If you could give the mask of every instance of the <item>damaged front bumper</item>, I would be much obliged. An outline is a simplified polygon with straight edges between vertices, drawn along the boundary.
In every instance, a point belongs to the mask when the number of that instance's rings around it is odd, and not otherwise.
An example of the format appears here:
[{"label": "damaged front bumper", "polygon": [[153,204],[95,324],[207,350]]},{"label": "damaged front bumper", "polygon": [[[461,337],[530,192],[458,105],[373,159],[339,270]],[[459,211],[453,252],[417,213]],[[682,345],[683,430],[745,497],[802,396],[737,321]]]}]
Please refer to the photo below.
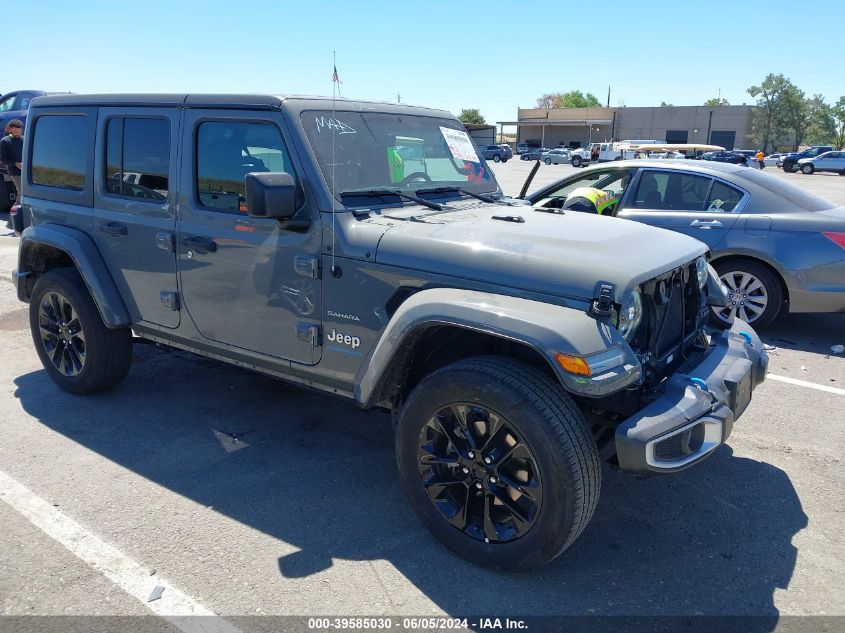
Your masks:
[{"label": "damaged front bumper", "polygon": [[694,366],[682,367],[666,382],[664,391],[657,399],[618,426],[615,435],[617,458],[621,470],[643,475],[653,472],[674,472],[691,466],[705,458],[729,437],[735,420],[744,412],[750,401],[752,392],[765,378],[769,359],[759,338],[749,325],[737,319],[731,328],[714,335],[710,347]]}]

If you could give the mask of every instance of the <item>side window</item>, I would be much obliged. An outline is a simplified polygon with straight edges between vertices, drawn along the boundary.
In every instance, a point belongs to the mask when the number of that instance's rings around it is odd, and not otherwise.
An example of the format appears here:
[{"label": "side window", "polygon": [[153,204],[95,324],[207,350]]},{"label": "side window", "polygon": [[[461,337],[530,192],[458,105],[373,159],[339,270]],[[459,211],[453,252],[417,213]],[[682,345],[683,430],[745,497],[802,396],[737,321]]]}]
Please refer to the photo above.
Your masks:
[{"label": "side window", "polygon": [[32,182],[36,184],[74,190],[83,190],[85,186],[86,167],[89,150],[87,146],[88,140],[87,117],[83,115],[45,115],[37,119],[34,132],[32,153],[31,176]]},{"label": "side window", "polygon": [[705,211],[710,212],[733,212],[740,201],[743,197],[744,193],[720,181],[714,181],[713,185],[707,200]]},{"label": "side window", "polygon": [[678,172],[662,172],[644,171],[640,180],[634,199],[633,207],[637,208],[674,211],[703,211],[705,207],[705,202],[708,196],[712,179],[705,177]]},{"label": "side window", "polygon": [[552,192],[536,206],[555,208],[561,208],[570,192],[580,187],[592,187],[606,191],[621,199],[625,190],[632,179],[633,170],[625,169],[613,169],[615,170],[591,172],[583,177],[571,181],[561,188]]},{"label": "side window", "polygon": [[106,135],[105,183],[108,193],[129,198],[162,202],[167,199],[168,191],[169,158],[170,150],[170,124],[166,119],[156,118],[123,118],[118,117],[109,119]]},{"label": "side window", "polygon": [[32,97],[28,95],[20,97],[18,104],[16,108],[18,110],[28,110]]},{"label": "side window", "polygon": [[249,172],[287,172],[296,178],[290,159],[277,126],[269,123],[246,123],[227,121],[208,121],[200,124],[196,133],[196,189],[199,202],[202,206],[217,211],[232,213],[246,213],[244,178]]},{"label": "side window", "polygon": [[15,99],[15,95],[12,95],[0,100],[0,112],[5,112],[11,110],[13,104]]}]

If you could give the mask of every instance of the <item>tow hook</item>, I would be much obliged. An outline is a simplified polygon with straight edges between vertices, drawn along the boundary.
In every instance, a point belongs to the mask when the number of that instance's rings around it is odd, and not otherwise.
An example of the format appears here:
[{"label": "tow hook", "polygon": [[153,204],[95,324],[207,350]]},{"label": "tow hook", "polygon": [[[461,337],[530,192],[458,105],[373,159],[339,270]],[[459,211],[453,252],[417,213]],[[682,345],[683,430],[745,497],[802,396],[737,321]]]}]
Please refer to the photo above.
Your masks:
[{"label": "tow hook", "polygon": [[753,348],[753,341],[752,337],[750,333],[744,331],[740,331],[739,334],[745,341],[748,346]]},{"label": "tow hook", "polygon": [[705,392],[709,393],[709,390],[705,381],[702,379],[695,377],[690,377],[689,380],[695,387]]}]

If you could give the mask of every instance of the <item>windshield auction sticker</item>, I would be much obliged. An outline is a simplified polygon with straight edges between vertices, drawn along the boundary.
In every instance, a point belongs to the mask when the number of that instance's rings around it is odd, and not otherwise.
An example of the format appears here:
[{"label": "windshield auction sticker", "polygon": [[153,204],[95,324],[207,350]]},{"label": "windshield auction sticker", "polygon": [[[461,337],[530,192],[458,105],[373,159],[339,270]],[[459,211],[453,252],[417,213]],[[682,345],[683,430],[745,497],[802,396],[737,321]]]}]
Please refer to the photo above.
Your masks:
[{"label": "windshield auction sticker", "polygon": [[463,131],[447,128],[441,126],[440,129],[443,136],[447,143],[450,152],[455,159],[478,163],[480,162],[479,158],[471,141],[467,133]]}]

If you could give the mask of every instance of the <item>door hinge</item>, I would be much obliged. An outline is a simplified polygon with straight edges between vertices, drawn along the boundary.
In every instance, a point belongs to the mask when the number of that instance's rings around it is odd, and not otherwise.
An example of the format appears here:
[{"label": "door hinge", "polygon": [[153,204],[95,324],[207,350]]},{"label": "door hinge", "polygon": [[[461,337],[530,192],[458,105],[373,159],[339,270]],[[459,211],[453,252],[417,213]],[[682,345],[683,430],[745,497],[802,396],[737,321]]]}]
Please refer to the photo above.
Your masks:
[{"label": "door hinge", "polygon": [[174,234],[167,232],[157,232],[155,238],[157,247],[163,250],[170,252],[175,252],[175,245]]},{"label": "door hinge", "polygon": [[160,294],[160,300],[162,304],[166,307],[170,308],[172,311],[176,311],[180,310],[179,293],[175,291],[162,291]]},{"label": "door hinge", "polygon": [[295,255],[294,267],[297,274],[315,279],[320,279],[320,261],[318,257],[310,255]]},{"label": "door hinge", "polygon": [[310,342],[312,348],[318,348],[321,344],[321,326],[311,323],[297,323],[297,335],[298,339],[306,342]]}]

